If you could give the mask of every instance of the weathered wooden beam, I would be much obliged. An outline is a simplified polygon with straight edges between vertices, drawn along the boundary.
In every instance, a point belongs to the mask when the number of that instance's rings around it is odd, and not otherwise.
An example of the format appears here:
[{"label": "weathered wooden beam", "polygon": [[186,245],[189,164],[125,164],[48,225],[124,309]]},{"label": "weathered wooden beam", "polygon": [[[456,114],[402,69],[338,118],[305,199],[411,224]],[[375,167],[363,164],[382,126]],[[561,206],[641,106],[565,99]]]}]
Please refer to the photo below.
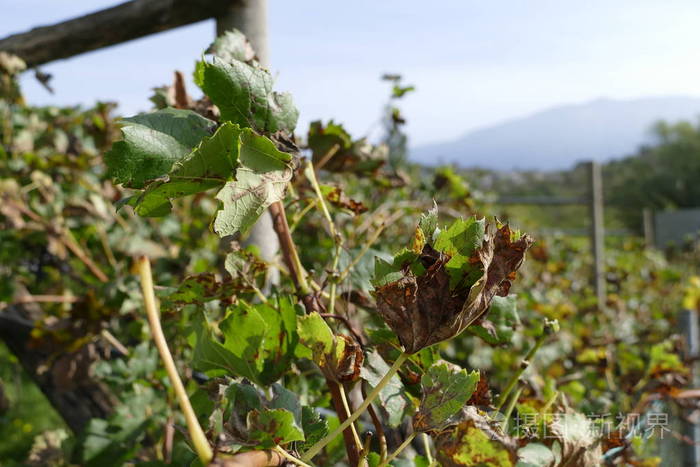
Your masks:
[{"label": "weathered wooden beam", "polygon": [[26,32],[12,35],[0,40],[0,50],[19,56],[31,67],[66,58],[149,35],[230,13],[232,7],[238,4],[241,0],[134,0],[116,6],[54,25],[38,27]]}]

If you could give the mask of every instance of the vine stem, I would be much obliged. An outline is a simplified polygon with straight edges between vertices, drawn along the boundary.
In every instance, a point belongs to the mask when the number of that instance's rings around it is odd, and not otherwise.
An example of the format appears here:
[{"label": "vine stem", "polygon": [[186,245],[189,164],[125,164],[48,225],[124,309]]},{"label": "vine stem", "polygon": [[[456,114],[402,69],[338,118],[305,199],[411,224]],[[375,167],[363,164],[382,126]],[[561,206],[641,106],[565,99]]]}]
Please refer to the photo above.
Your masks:
[{"label": "vine stem", "polygon": [[520,396],[522,392],[522,388],[518,388],[511,398],[508,405],[505,410],[504,417],[501,427],[504,432],[506,432],[509,423],[509,419]]},{"label": "vine stem", "polygon": [[[344,388],[343,384],[338,384],[339,391],[342,402],[346,413],[349,414],[351,413],[350,407],[348,403],[346,392]],[[350,427],[357,446],[362,446],[362,443],[360,439],[355,426],[354,423],[350,423]]]},{"label": "vine stem", "polygon": [[[370,404],[367,411],[370,416],[375,427],[376,433],[378,440],[380,451],[380,461],[386,460],[387,454],[387,444],[386,437],[381,421],[377,415],[372,405]],[[363,397],[367,397],[366,396],[365,384],[361,384],[361,392]]]},{"label": "vine stem", "polygon": [[319,201],[323,213],[329,226],[329,230],[335,242],[337,236],[337,231],[322,193],[318,181],[316,177],[314,168],[312,163],[309,162],[304,172],[304,173],[309,180]]},{"label": "vine stem", "polygon": [[204,465],[208,465],[212,459],[213,453],[206,437],[196,417],[183,383],[179,376],[171,353],[168,347],[160,322],[158,309],[155,298],[150,262],[144,255],[136,259],[136,267],[140,277],[146,312],[147,317],[152,336],[174,390],[185,419],[190,437],[199,458]]},{"label": "vine stem", "polygon": [[304,269],[299,257],[290,232],[283,204],[279,201],[268,206],[273,218],[273,227],[277,234],[280,241],[280,244],[284,259],[296,288],[298,292],[304,297],[309,296],[311,292]]},{"label": "vine stem", "polygon": [[[280,201],[270,205],[269,209],[273,219],[273,227],[279,239],[283,256],[296,290],[303,303],[307,313],[322,312],[316,296],[312,295],[309,284],[314,282],[307,278],[289,229],[284,206]],[[326,379],[333,403],[340,420],[344,420],[348,413],[345,409],[338,388],[338,384],[333,381]],[[358,457],[358,447],[352,434],[348,429],[347,435],[344,431],[346,449],[352,465],[356,465]]]},{"label": "vine stem", "polygon": [[335,225],[318,182],[312,162],[309,162],[304,172],[311,184],[317,197],[324,216],[328,224],[330,234],[335,244],[333,262],[331,267],[330,288],[330,293],[328,311],[329,314],[333,314],[335,309],[336,294],[338,281],[339,283],[337,272],[342,245],[343,241]]},{"label": "vine stem", "polygon": [[316,200],[313,200],[307,204],[297,215],[293,217],[292,222],[290,226],[290,233],[294,232],[301,221],[308,212],[316,206]]},{"label": "vine stem", "polygon": [[499,411],[500,409],[506,401],[509,395],[516,385],[522,375],[529,366],[533,357],[543,344],[548,336],[546,332],[543,332],[538,338],[535,344],[521,362],[520,367],[511,377],[506,386],[505,390],[500,395],[496,405],[496,411]]},{"label": "vine stem", "polygon": [[302,467],[311,467],[310,465],[298,459],[290,454],[285,450],[279,446],[277,446],[273,449],[277,452],[282,456],[291,462]]},{"label": "vine stem", "polygon": [[333,262],[331,269],[331,280],[328,313],[332,315],[335,313],[335,305],[337,293],[337,286],[338,282],[337,271],[341,249],[341,242],[337,236],[335,252]]},{"label": "vine stem", "polygon": [[[362,445],[354,429],[354,425],[352,424],[342,432],[343,439],[348,460],[350,466],[357,466],[360,461],[360,450]],[[341,384],[326,377],[326,384],[329,390],[334,409],[337,414],[340,423],[344,422],[351,414],[349,407],[344,402],[341,393]]]},{"label": "vine stem", "polygon": [[397,372],[401,366],[408,358],[409,354],[402,352],[387,373],[383,377],[359,407],[342,423],[334,430],[307,450],[302,457],[302,460],[308,462],[322,450],[327,445],[363,414],[368,407],[377,397],[382,389],[388,384],[391,379]]},{"label": "vine stem", "polygon": [[430,446],[429,437],[427,433],[423,433],[422,436],[422,440],[424,444],[424,449],[426,454],[426,458],[428,462],[428,465],[431,466],[434,462]]},{"label": "vine stem", "polygon": [[414,432],[409,435],[397,449],[390,455],[389,455],[387,459],[378,466],[383,467],[390,465],[388,464],[397,457],[413,440],[416,436],[418,432]]}]

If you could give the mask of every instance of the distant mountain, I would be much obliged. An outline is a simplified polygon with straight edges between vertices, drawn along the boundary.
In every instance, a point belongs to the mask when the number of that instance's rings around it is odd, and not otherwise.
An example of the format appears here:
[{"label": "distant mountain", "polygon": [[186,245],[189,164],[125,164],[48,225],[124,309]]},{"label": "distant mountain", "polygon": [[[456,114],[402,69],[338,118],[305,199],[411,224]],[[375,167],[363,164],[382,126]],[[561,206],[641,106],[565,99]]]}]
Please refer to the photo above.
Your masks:
[{"label": "distant mountain", "polygon": [[684,97],[653,97],[630,100],[600,99],[583,104],[567,105],[548,109],[523,118],[514,119],[506,122],[470,132],[455,141],[416,147],[411,150],[411,160],[430,165],[441,163],[454,163],[463,167],[478,167],[494,169],[537,169],[548,170],[569,168],[577,162],[591,159],[602,161],[631,154],[642,144],[652,141],[650,130],[652,125],[659,120],[696,120],[700,114],[700,98]]}]

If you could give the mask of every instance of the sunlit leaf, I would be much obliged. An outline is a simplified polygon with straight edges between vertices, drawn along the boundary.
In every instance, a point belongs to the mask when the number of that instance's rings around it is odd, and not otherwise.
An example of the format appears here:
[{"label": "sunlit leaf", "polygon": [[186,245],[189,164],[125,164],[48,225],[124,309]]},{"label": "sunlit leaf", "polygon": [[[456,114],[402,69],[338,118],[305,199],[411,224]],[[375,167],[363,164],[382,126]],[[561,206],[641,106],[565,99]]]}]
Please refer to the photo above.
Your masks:
[{"label": "sunlit leaf", "polygon": [[422,395],[418,413],[414,417],[414,429],[420,431],[438,431],[443,429],[451,423],[453,417],[461,410],[475,390],[480,377],[478,371],[468,372],[445,362],[438,362],[429,368],[423,376],[421,381]]},{"label": "sunlit leaf", "polygon": [[227,61],[215,56],[211,62],[200,62],[198,73],[198,81],[203,91],[220,110],[222,121],[227,121],[268,134],[280,131],[293,132],[298,118],[298,112],[289,94],[272,92],[273,79],[267,70],[236,60]]},{"label": "sunlit leaf", "polygon": [[115,143],[110,151],[104,155],[109,170],[109,174],[117,182],[133,188],[142,188],[147,182],[166,175],[171,169],[174,163],[186,157],[201,140],[212,133],[216,124],[192,111],[172,109],[166,109],[147,114],[122,119],[122,128],[123,140]]}]

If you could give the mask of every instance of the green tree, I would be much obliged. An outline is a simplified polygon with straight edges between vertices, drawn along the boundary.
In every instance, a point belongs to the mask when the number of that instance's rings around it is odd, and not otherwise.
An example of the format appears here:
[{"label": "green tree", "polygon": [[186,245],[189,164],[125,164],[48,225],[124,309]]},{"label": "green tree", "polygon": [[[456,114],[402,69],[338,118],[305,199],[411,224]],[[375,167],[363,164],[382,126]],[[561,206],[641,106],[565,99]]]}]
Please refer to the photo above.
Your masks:
[{"label": "green tree", "polygon": [[688,122],[679,122],[674,124],[659,122],[652,128],[657,140],[655,145],[642,146],[633,156],[608,163],[604,169],[606,202],[623,208],[620,215],[630,228],[639,229],[641,225],[641,212],[642,208],[662,209],[695,207],[700,205],[700,186],[697,182],[697,178],[700,173],[700,121],[695,124]]}]

